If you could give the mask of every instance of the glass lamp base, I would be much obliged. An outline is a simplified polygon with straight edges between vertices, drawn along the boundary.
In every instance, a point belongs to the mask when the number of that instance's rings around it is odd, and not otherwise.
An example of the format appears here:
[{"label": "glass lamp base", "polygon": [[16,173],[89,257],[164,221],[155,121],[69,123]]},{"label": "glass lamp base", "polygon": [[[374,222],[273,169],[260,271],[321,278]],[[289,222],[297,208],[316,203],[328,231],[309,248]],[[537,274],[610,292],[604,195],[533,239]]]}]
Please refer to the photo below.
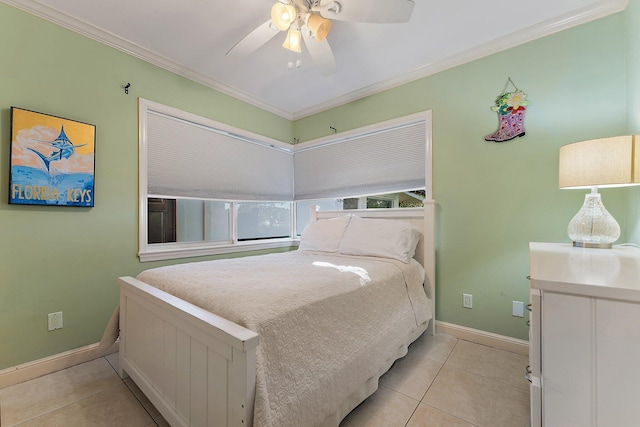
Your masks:
[{"label": "glass lamp base", "polygon": [[573,246],[587,248],[611,248],[613,243],[620,237],[620,228],[616,220],[606,209],[602,203],[601,196],[596,190],[585,195],[585,200],[583,206],[570,222],[568,228],[568,235],[573,240]]}]

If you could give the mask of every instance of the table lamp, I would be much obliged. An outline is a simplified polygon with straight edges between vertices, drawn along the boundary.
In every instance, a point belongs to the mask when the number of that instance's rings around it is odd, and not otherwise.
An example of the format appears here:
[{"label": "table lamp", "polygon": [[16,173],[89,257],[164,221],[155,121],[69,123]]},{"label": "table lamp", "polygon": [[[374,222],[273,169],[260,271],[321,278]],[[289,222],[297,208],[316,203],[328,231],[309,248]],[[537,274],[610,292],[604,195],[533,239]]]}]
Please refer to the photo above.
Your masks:
[{"label": "table lamp", "polygon": [[597,139],[573,143],[560,148],[559,165],[559,187],[563,189],[574,189],[591,188],[591,192],[585,195],[584,205],[568,224],[568,233],[575,247],[610,248],[620,235],[620,228],[616,220],[604,207],[598,188],[640,185],[640,136],[632,135]]}]

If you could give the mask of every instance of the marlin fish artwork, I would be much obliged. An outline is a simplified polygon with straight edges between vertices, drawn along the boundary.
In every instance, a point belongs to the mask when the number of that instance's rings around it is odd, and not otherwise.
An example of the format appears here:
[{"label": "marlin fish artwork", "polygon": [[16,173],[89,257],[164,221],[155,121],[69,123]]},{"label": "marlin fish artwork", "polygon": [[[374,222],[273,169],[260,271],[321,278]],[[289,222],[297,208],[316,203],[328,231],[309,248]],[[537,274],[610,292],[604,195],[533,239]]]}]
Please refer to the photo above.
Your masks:
[{"label": "marlin fish artwork", "polygon": [[60,133],[56,139],[50,143],[55,149],[51,155],[47,156],[36,150],[28,147],[28,149],[38,155],[46,167],[47,171],[50,171],[50,164],[51,162],[70,158],[74,153],[75,149],[83,146],[87,144],[78,145],[74,145],[67,136],[64,131],[64,125],[62,125]]},{"label": "marlin fish artwork", "polygon": [[11,106],[11,165],[9,204],[79,207],[94,207],[96,126],[89,124]]}]

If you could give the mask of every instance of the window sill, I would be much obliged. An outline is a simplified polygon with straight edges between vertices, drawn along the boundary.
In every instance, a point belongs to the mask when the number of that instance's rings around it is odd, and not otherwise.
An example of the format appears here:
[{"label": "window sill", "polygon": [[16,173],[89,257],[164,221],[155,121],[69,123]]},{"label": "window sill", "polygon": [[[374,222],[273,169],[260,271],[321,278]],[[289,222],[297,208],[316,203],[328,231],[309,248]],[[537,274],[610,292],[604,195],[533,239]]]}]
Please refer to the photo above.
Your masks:
[{"label": "window sill", "polygon": [[166,246],[161,248],[147,248],[147,250],[138,253],[141,262],[145,262],[166,260],[224,254],[261,250],[275,249],[289,247],[297,247],[299,244],[299,239],[279,239],[274,241],[264,242],[239,242],[232,245],[210,246],[190,246],[170,247]]}]

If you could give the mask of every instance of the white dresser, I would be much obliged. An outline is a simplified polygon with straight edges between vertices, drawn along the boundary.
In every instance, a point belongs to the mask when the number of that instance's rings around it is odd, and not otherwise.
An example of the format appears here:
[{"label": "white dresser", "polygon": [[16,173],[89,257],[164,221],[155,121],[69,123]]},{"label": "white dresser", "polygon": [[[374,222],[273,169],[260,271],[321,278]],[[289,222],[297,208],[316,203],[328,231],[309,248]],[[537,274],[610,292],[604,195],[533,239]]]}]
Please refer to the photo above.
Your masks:
[{"label": "white dresser", "polygon": [[616,246],[612,249],[595,249],[575,248],[570,244],[530,243],[530,363],[528,376],[531,381],[531,408],[532,426],[559,427],[640,427],[640,248]]}]

